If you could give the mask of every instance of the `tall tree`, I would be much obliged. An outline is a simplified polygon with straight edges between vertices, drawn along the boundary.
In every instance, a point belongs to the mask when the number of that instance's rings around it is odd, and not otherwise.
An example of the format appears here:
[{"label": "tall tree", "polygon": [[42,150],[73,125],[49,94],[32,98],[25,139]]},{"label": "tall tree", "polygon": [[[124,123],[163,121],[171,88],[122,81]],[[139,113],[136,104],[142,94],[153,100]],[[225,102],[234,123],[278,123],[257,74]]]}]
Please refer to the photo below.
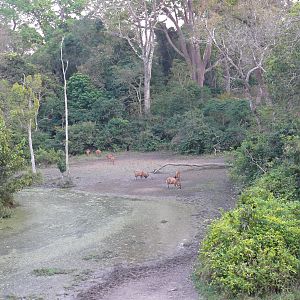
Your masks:
[{"label": "tall tree", "polygon": [[[218,59],[214,64],[210,64],[211,61],[213,42],[211,35],[206,33],[205,26],[212,31],[214,27],[215,18],[215,12],[214,1],[207,0],[205,1],[195,0],[166,0],[163,9],[162,9],[166,18],[161,28],[165,33],[168,40],[178,54],[183,57],[190,70],[191,78],[201,87],[203,87],[205,79],[205,74],[214,68],[219,63]],[[173,40],[170,35],[168,30],[169,24],[175,29],[178,36],[178,42]]]},{"label": "tall tree", "polygon": [[64,36],[61,41],[60,48],[60,56],[62,69],[63,75],[64,89],[64,93],[65,113],[65,157],[66,173],[68,178],[70,177],[69,160],[69,141],[68,132],[69,128],[68,123],[68,107],[67,88],[67,83],[66,74],[68,67],[68,61],[65,62],[63,58],[63,50]]},{"label": "tall tree", "polygon": [[151,104],[150,84],[152,75],[152,68],[155,45],[155,27],[158,22],[159,16],[161,12],[161,0],[132,0],[128,1],[116,0],[110,1],[102,1],[102,6],[105,10],[104,19],[109,30],[114,34],[126,39],[136,54],[143,62],[144,87],[144,111],[146,114],[150,114]]},{"label": "tall tree", "polygon": [[30,152],[32,171],[35,175],[36,169],[35,158],[32,139],[32,129],[34,126],[34,121],[36,117],[39,104],[39,99],[38,94],[42,86],[41,75],[30,76],[25,77],[25,74],[23,84],[16,83],[12,86],[10,95],[8,95],[9,103],[9,107],[10,119],[11,125],[15,127],[17,123],[21,129],[25,129],[27,131],[28,143]]},{"label": "tall tree", "polygon": [[249,100],[251,109],[255,113],[256,107],[264,101],[269,105],[273,105],[269,96],[264,76],[267,59],[276,43],[282,29],[282,25],[286,16],[285,6],[277,1],[269,0],[260,1],[256,0],[251,1],[237,1],[228,9],[223,11],[224,16],[223,21],[217,29],[212,32],[211,36],[216,46],[226,60],[230,67],[231,72],[230,77],[234,80],[242,83],[245,95]]}]

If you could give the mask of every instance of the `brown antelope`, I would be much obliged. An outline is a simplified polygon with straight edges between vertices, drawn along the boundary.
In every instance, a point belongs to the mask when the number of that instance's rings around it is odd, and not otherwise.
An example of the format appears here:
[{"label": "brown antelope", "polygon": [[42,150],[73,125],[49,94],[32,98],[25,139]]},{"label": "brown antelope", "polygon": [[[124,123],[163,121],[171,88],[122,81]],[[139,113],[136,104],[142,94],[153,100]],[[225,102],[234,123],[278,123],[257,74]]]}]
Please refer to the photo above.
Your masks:
[{"label": "brown antelope", "polygon": [[113,154],[109,154],[105,157],[114,164],[115,160],[115,156]]},{"label": "brown antelope", "polygon": [[88,157],[91,153],[91,150],[90,149],[86,149],[85,152],[85,153]]},{"label": "brown antelope", "polygon": [[179,182],[181,177],[180,171],[177,170],[175,176],[174,177],[175,179],[179,179]]},{"label": "brown antelope", "polygon": [[149,173],[142,171],[135,171],[134,173],[136,180],[138,176],[139,177],[142,179],[144,176],[145,179],[149,177]]},{"label": "brown antelope", "polygon": [[179,178],[172,177],[168,177],[166,180],[166,184],[168,185],[168,189],[170,184],[171,186],[172,184],[176,187],[180,188],[181,190],[181,183]]},{"label": "brown antelope", "polygon": [[96,156],[100,156],[102,152],[100,151],[102,150],[97,149],[95,152]]}]

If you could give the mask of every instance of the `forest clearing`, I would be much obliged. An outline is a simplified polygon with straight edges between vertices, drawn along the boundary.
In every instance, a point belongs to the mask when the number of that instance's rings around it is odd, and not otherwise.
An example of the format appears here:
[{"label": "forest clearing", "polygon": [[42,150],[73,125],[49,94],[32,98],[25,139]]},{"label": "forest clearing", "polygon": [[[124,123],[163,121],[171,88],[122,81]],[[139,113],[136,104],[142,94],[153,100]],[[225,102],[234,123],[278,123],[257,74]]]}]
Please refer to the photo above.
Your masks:
[{"label": "forest clearing", "polygon": [[300,300],[300,0],[33,0],[0,0],[0,299],[11,300],[55,299],[160,300]]},{"label": "forest clearing", "polygon": [[199,243],[209,222],[220,214],[220,209],[228,210],[234,206],[234,194],[225,169],[203,170],[186,167],[181,168],[183,189],[167,188],[165,178],[174,173],[174,167],[164,168],[159,174],[150,174],[148,179],[136,180],[134,176],[134,170],[139,167],[151,171],[169,162],[196,163],[223,162],[223,158],[207,157],[200,158],[183,156],[166,153],[141,153],[126,152],[118,154],[115,166],[111,164],[103,157],[82,157],[71,160],[71,172],[75,184],[74,188],[68,190],[54,189],[51,185],[61,176],[57,168],[46,168],[42,170],[44,177],[44,185],[22,191],[17,196],[17,200],[20,204],[16,213],[16,220],[8,219],[0,220],[0,288],[5,299],[124,299],[125,292],[127,299],[198,299],[191,278]]}]

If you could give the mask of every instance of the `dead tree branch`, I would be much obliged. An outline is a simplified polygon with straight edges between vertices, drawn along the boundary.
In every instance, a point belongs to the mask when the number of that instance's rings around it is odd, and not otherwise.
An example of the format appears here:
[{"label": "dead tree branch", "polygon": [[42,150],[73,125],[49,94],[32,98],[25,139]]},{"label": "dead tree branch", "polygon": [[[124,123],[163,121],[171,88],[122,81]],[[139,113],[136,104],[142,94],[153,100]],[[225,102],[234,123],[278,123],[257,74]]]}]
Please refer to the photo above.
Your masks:
[{"label": "dead tree branch", "polygon": [[221,169],[230,167],[230,165],[229,164],[221,163],[215,163],[197,164],[179,163],[168,163],[164,165],[157,169],[155,169],[151,172],[154,174],[158,173],[159,171],[165,167],[170,166],[181,166],[194,167],[198,167],[202,169]]}]

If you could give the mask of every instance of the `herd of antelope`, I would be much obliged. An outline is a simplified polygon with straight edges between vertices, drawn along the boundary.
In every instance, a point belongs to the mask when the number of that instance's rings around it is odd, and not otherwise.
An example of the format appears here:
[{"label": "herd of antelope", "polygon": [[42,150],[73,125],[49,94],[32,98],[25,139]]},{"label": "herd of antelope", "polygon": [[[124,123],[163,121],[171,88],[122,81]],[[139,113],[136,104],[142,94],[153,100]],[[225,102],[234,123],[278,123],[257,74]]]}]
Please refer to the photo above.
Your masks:
[{"label": "herd of antelope", "polygon": [[[174,187],[181,189],[181,176],[179,171],[176,171],[175,176],[171,177],[169,177],[166,179],[166,183],[169,189],[170,185],[174,185]],[[142,170],[143,171],[135,171],[134,174],[136,180],[139,176],[141,178],[139,179],[145,178],[145,179],[149,177],[149,173]],[[113,154],[107,154],[106,156],[107,160],[113,164],[114,165],[116,158]],[[100,156],[102,152],[102,151],[98,149],[94,151],[96,156]],[[85,152],[86,155],[89,156],[93,153],[92,152],[90,149],[86,149]]]},{"label": "herd of antelope", "polygon": [[[106,155],[107,160],[110,162],[112,162],[113,165],[115,162],[116,157],[112,154],[107,154],[109,155]],[[86,149],[85,152],[86,155],[89,156],[93,153],[92,152],[90,149]],[[100,156],[102,152],[101,150],[97,149],[96,151],[95,149],[95,154],[96,156]]]},{"label": "herd of antelope", "polygon": [[[170,185],[174,185],[174,187],[181,189],[181,176],[179,171],[176,171],[175,176],[173,177],[169,177],[166,179],[166,183],[168,187],[168,189]],[[135,171],[134,174],[136,180],[139,176],[142,180],[142,178],[146,178],[145,179],[149,177],[149,173],[148,173],[144,171]]]}]

